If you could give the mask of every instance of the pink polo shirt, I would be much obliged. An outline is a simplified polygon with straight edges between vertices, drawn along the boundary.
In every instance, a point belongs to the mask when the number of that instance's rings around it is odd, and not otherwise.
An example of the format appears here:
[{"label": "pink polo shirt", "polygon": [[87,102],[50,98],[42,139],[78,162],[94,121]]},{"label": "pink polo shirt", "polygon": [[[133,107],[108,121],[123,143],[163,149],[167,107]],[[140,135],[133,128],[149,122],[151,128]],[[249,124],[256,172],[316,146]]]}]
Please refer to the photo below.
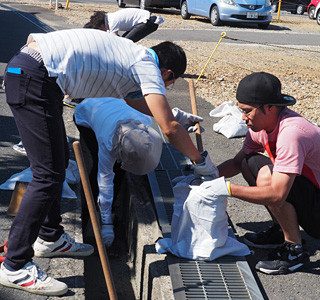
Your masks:
[{"label": "pink polo shirt", "polygon": [[265,149],[271,158],[274,157],[274,166],[273,170],[278,172],[296,174],[305,176],[319,188],[320,186],[320,128],[310,122],[297,113],[287,108],[285,108],[280,114],[277,126],[271,133],[267,134],[265,130],[259,132],[255,132],[249,129],[243,147],[244,153],[249,154],[255,152],[264,152]]}]

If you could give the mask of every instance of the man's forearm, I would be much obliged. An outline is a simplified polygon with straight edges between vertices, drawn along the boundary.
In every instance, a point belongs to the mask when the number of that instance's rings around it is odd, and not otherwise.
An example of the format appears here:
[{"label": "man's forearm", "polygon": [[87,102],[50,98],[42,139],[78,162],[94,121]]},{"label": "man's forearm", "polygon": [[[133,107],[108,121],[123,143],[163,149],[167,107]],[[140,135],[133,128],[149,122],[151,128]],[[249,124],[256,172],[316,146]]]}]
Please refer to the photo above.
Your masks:
[{"label": "man's forearm", "polygon": [[275,192],[271,186],[246,186],[238,185],[231,183],[230,189],[232,196],[233,197],[238,198],[247,202],[248,202],[261,205],[270,206],[278,206],[282,204],[285,199],[280,198],[276,192]]},{"label": "man's forearm", "polygon": [[174,128],[175,129],[169,132],[163,132],[166,138],[170,144],[171,144],[178,150],[188,157],[193,161],[196,163],[200,163],[204,161],[203,157],[201,155],[194,145],[188,133],[187,132],[178,122],[175,121],[171,123]]}]

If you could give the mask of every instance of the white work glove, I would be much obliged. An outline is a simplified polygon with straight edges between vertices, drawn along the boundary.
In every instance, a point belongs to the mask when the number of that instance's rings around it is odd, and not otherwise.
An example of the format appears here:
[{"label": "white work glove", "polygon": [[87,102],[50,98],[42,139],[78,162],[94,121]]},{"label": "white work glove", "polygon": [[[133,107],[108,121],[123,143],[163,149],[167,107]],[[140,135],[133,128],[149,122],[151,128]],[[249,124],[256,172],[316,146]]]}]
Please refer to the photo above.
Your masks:
[{"label": "white work glove", "polygon": [[112,244],[114,240],[114,236],[113,225],[111,224],[106,224],[108,225],[102,224],[101,229],[102,236],[104,243],[106,247],[110,247]]},{"label": "white work glove", "polygon": [[[198,129],[197,128],[195,125],[195,124],[203,121],[203,118],[199,116],[183,111],[178,108],[173,108],[172,111],[176,121],[182,125],[189,133],[194,132]],[[204,130],[201,126],[199,131],[204,132]]]},{"label": "white work glove", "polygon": [[211,180],[219,177],[219,173],[217,167],[213,164],[209,155],[207,151],[205,151],[200,154],[204,157],[204,162],[203,162],[199,164],[193,164],[194,169],[194,173],[195,177],[204,179],[205,180]]}]

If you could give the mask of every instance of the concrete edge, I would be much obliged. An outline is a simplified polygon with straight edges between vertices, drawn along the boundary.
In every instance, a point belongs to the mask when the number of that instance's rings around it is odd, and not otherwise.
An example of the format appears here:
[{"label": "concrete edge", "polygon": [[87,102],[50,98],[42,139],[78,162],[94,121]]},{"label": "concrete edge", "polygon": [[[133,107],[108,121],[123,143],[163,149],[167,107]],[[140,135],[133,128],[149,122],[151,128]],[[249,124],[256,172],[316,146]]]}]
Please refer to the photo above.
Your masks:
[{"label": "concrete edge", "polygon": [[146,176],[137,176],[127,173],[126,178],[127,196],[129,204],[128,216],[127,241],[129,249],[129,259],[128,264],[131,271],[131,281],[135,293],[136,299],[169,300],[174,299],[170,277],[165,254],[160,255],[156,253],[154,244],[162,235],[155,212],[153,201],[150,197],[149,184]]}]

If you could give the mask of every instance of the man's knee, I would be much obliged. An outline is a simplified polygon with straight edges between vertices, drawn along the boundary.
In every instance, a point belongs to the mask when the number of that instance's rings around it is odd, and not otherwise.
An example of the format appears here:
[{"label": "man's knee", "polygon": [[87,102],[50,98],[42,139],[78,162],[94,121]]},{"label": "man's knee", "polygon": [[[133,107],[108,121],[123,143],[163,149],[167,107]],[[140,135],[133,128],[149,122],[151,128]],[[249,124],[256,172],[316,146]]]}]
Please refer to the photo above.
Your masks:
[{"label": "man's knee", "polygon": [[271,184],[271,182],[272,174],[270,169],[268,165],[265,165],[267,166],[264,166],[259,170],[258,175],[256,181],[256,185],[259,186],[266,186]]},{"label": "man's knee", "polygon": [[256,178],[254,174],[252,172],[248,163],[247,159],[243,159],[241,163],[241,171],[242,175],[247,182],[250,186],[255,186],[256,184]]}]

